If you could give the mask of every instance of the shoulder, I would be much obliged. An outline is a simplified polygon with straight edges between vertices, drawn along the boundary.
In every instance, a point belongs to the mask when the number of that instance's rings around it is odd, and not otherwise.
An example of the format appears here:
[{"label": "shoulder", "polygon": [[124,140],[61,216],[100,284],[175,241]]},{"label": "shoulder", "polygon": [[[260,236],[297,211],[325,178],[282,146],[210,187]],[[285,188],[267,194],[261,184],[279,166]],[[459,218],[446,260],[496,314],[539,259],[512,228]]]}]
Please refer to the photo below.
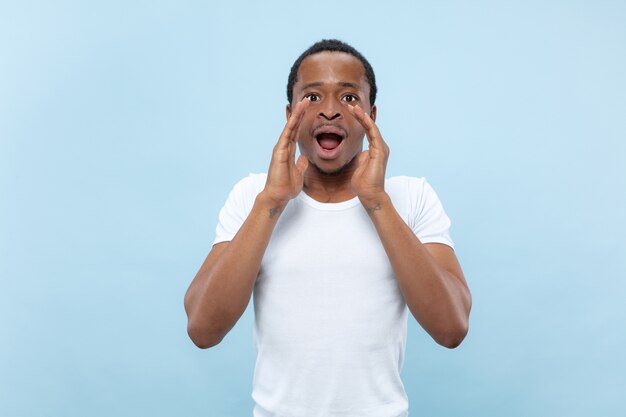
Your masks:
[{"label": "shoulder", "polygon": [[418,189],[420,190],[424,188],[425,184],[427,184],[426,179],[423,177],[399,176],[395,176],[386,179],[385,185],[388,189],[388,191],[395,192],[405,192],[411,189],[415,190]]},{"label": "shoulder", "polygon": [[418,216],[422,214],[426,208],[435,204],[440,204],[439,199],[433,188],[424,177],[398,176],[386,179],[385,188],[397,210],[402,214],[409,215]]},{"label": "shoulder", "polygon": [[385,183],[385,188],[387,192],[393,200],[403,200],[408,199],[412,201],[419,200],[424,194],[425,190],[431,188],[424,177],[396,176],[387,179]]},{"label": "shoulder", "polygon": [[258,193],[261,192],[265,184],[266,174],[250,174],[237,182],[231,190],[225,203],[220,211],[218,224],[216,228],[216,237],[213,244],[232,240],[251,210]]},{"label": "shoulder", "polygon": [[238,181],[234,186],[231,193],[236,193],[240,194],[244,196],[251,196],[256,197],[256,195],[262,191],[265,185],[267,174],[265,173],[252,173]]},{"label": "shoulder", "polygon": [[256,197],[263,189],[265,185],[266,177],[266,173],[255,174],[257,173],[251,173],[240,180],[232,187],[225,204],[225,209],[230,210],[243,211],[241,212],[246,213],[250,211]]},{"label": "shoulder", "polygon": [[430,184],[423,178],[401,176],[387,179],[386,190],[399,214],[403,217],[408,225],[414,232],[422,243],[442,243],[454,248],[449,232],[451,223],[436,193]]}]

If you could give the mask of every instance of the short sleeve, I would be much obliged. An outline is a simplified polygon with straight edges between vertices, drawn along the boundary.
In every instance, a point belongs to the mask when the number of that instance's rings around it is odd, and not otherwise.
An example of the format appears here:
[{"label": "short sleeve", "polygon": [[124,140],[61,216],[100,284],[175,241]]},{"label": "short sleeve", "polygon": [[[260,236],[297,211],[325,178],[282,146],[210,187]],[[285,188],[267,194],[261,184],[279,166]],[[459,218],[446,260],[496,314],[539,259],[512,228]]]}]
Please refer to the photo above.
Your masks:
[{"label": "short sleeve", "polygon": [[453,242],[450,236],[450,231],[451,222],[444,210],[443,206],[431,185],[424,179],[412,178],[409,182],[411,201],[411,207],[409,221],[409,225],[415,234],[422,243],[442,243],[454,248]]},{"label": "short sleeve", "polygon": [[242,179],[234,186],[219,214],[219,220],[216,229],[216,235],[213,244],[219,243],[232,240],[251,211],[255,199],[259,192],[263,189],[266,178],[266,174],[250,174],[249,176]]}]

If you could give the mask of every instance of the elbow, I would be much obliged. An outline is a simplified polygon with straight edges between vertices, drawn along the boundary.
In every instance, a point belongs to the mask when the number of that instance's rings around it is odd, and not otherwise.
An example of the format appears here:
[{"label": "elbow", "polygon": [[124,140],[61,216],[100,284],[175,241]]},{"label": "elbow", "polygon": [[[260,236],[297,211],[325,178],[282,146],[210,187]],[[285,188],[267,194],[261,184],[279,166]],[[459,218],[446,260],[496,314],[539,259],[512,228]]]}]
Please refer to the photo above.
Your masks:
[{"label": "elbow", "polygon": [[206,326],[211,322],[203,322],[198,320],[198,315],[190,305],[189,296],[188,292],[185,297],[184,304],[188,319],[187,324],[187,333],[192,342],[200,349],[207,349],[218,345],[224,337],[226,333],[221,333],[213,330],[210,325]]},{"label": "elbow", "polygon": [[187,328],[187,332],[189,337],[196,346],[201,349],[206,349],[211,348],[219,344],[223,339],[225,335],[219,332],[214,332],[200,327],[189,321]]},{"label": "elbow", "polygon": [[460,335],[462,336],[453,336],[440,340],[437,341],[438,344],[449,349],[454,349],[461,345],[461,344],[465,337],[465,335]]},{"label": "elbow", "polygon": [[450,329],[446,332],[437,336],[432,338],[440,345],[449,349],[454,349],[461,345],[468,333],[469,327],[467,322],[460,324],[454,328]]},{"label": "elbow", "polygon": [[471,296],[468,291],[464,310],[458,313],[455,318],[451,320],[445,330],[436,338],[434,337],[435,341],[442,346],[450,349],[454,349],[461,345],[468,333],[469,329],[469,317],[472,303]]},{"label": "elbow", "polygon": [[194,339],[192,338],[193,343],[200,349],[208,349],[213,347],[220,343],[219,342],[219,341],[206,340],[198,339]]}]

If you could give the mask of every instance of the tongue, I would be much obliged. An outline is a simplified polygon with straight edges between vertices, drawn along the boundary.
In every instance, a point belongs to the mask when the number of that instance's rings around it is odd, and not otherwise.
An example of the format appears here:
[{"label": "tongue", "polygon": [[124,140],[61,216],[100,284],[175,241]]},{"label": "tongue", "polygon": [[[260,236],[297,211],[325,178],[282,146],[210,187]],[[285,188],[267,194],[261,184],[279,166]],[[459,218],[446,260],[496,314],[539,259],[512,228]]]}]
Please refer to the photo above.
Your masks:
[{"label": "tongue", "polygon": [[331,150],[337,147],[342,142],[339,138],[334,135],[324,135],[318,139],[318,143],[319,143],[321,147],[327,150]]}]

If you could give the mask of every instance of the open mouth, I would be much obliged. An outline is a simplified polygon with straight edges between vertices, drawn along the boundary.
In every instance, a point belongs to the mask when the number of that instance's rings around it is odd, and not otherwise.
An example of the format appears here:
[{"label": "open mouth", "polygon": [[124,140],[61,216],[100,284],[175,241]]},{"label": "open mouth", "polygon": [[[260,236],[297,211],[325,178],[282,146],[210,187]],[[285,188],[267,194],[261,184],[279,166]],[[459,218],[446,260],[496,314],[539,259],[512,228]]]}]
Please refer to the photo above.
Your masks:
[{"label": "open mouth", "polygon": [[343,139],[343,137],[337,134],[329,133],[323,133],[316,136],[316,140],[321,147],[326,150],[331,150],[337,148],[340,144]]},{"label": "open mouth", "polygon": [[324,125],[315,129],[313,133],[314,136],[321,148],[328,151],[337,148],[341,143],[346,136],[346,132],[341,128],[337,126],[331,125]]}]

